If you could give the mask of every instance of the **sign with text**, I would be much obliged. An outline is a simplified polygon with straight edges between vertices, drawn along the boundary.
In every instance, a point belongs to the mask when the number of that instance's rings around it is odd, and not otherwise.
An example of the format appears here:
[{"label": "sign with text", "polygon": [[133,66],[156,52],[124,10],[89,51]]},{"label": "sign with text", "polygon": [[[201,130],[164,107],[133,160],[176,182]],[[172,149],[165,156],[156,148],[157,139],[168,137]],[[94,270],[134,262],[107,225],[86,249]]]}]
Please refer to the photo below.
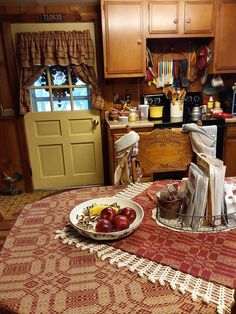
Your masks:
[{"label": "sign with text", "polygon": [[65,13],[47,13],[43,14],[40,14],[39,16],[40,22],[61,22],[65,21],[66,15]]}]

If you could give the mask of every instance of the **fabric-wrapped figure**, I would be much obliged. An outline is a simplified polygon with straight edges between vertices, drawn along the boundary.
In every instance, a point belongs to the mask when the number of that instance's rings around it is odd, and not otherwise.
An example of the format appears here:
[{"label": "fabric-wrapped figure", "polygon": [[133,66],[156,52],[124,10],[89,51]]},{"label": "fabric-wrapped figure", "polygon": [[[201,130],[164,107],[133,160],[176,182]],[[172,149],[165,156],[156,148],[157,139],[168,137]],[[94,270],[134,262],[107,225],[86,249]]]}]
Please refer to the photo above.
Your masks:
[{"label": "fabric-wrapped figure", "polygon": [[[121,185],[119,184],[125,185],[129,184],[133,182],[132,169],[132,162],[135,162],[135,158],[138,154],[138,142],[140,137],[139,136],[135,131],[130,131],[115,142],[114,144],[116,152],[116,166],[114,176],[114,185]],[[138,174],[137,175],[137,182],[141,177],[141,173],[140,173]]]}]

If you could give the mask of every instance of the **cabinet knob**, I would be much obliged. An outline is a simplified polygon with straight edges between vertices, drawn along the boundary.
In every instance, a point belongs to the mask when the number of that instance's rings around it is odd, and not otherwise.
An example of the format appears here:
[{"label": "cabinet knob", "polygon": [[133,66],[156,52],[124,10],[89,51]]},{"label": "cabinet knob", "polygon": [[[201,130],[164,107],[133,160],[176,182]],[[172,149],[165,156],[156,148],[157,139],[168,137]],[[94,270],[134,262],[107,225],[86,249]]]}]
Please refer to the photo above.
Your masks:
[{"label": "cabinet knob", "polygon": [[176,19],[178,18],[174,19],[173,23],[176,24],[178,23],[178,19]]},{"label": "cabinet knob", "polygon": [[137,41],[138,45],[141,45],[142,44],[142,40],[140,39]]},{"label": "cabinet knob", "polygon": [[187,24],[191,23],[191,19],[189,17],[186,21],[186,23],[189,23]]}]

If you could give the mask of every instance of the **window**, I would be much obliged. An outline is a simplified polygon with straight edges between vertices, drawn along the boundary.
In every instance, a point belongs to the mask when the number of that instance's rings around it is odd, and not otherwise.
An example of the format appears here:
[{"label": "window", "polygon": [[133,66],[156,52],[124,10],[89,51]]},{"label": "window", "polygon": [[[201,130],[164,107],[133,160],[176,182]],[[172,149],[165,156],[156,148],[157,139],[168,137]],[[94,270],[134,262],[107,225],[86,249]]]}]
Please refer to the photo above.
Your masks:
[{"label": "window", "polygon": [[88,110],[90,107],[90,94],[89,87],[76,76],[73,70],[70,66],[47,66],[42,74],[30,89],[31,93],[31,102],[34,113],[35,112],[68,111],[81,110]]}]

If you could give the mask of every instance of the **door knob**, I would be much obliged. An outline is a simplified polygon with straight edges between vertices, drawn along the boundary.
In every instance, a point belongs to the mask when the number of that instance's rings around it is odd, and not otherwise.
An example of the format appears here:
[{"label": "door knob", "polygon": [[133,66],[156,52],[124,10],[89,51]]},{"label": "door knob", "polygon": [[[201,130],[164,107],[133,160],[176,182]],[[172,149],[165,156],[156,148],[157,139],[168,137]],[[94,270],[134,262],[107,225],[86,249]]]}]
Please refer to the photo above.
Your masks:
[{"label": "door knob", "polygon": [[188,24],[191,23],[191,19],[189,17],[186,21]]},{"label": "door knob", "polygon": [[99,121],[97,120],[93,120],[92,123],[93,128],[97,128],[96,127],[99,123]]}]

